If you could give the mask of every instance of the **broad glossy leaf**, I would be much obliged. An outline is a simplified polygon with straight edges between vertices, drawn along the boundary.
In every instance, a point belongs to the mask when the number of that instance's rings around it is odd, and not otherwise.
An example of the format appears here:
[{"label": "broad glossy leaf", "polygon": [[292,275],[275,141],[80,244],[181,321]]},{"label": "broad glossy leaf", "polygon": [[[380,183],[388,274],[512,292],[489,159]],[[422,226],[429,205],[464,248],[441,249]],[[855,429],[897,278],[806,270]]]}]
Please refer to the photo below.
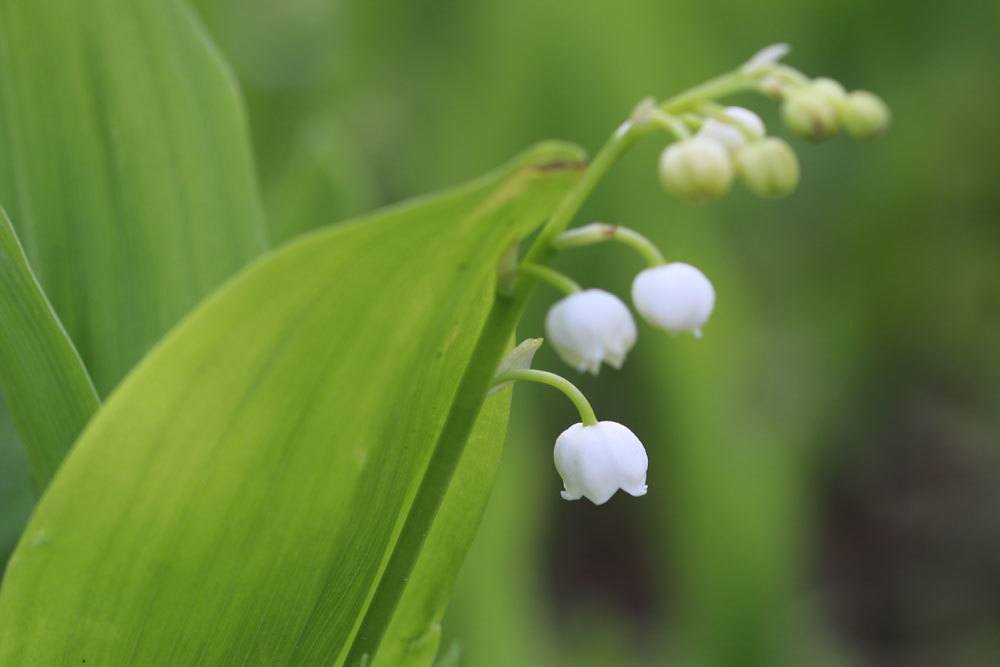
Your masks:
[{"label": "broad glossy leaf", "polygon": [[85,368],[34,276],[6,214],[0,209],[0,350],[0,384],[8,407],[21,435],[37,488],[44,489],[70,447],[98,407],[98,398]]},{"label": "broad glossy leaf", "polygon": [[0,202],[8,209],[40,281],[85,362],[101,395],[106,394],[163,333],[213,288],[265,248],[265,229],[256,187],[242,108],[231,75],[187,9],[176,0],[0,0]]},{"label": "broad glossy leaf", "polygon": [[[495,267],[506,247],[546,218],[578,174],[578,152],[564,146],[546,145],[473,184],[308,236],[251,267],[202,306],[145,359],[99,411],[50,485],[12,558],[0,594],[0,664],[94,663],[99,664],[342,664],[362,628],[366,647],[396,636],[390,621],[396,609],[433,619],[441,605],[437,588],[448,587],[480,513],[486,485],[496,464],[495,443],[461,457],[455,481],[473,484],[466,498],[447,493],[439,469],[428,465],[447,438],[454,406],[479,409],[486,392],[466,395],[457,390],[468,374],[489,378],[501,358],[472,357],[479,336],[511,334],[484,329],[495,285]],[[434,518],[443,518],[456,532],[440,543]],[[502,438],[499,427],[482,421],[476,437]],[[433,590],[409,586],[417,575],[436,582]],[[481,414],[494,421],[502,403]],[[440,513],[433,499],[448,494]],[[508,391],[489,400],[505,402]]]}]

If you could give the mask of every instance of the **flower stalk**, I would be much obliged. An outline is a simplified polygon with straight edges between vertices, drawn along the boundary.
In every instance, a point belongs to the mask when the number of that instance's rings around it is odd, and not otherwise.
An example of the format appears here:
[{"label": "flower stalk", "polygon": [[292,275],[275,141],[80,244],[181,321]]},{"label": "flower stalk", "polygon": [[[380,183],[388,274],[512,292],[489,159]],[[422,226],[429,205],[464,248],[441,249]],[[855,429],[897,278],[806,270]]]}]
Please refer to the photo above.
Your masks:
[{"label": "flower stalk", "polygon": [[567,295],[571,295],[582,291],[582,287],[568,276],[549,267],[528,262],[524,262],[519,268],[519,272],[524,275],[531,276],[544,282]]},{"label": "flower stalk", "polygon": [[598,244],[610,241],[617,241],[627,246],[640,255],[649,267],[655,267],[666,263],[665,258],[655,244],[637,231],[622,226],[596,222],[569,230],[561,234],[553,240],[553,247],[559,251],[571,248],[575,248]]},{"label": "flower stalk", "polygon": [[535,369],[516,369],[502,372],[494,377],[491,387],[508,382],[523,381],[533,382],[549,386],[559,390],[571,401],[578,412],[582,423],[587,426],[596,425],[598,421],[592,406],[583,394],[574,384],[557,374]]}]

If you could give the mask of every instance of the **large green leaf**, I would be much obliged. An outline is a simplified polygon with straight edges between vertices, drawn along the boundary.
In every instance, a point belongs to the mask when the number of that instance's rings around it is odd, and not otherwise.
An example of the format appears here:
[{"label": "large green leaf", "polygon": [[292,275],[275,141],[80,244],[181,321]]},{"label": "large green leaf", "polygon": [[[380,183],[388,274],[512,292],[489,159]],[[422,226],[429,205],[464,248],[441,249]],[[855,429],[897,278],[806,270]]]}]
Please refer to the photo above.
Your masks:
[{"label": "large green leaf", "polygon": [[98,407],[98,398],[86,370],[36,280],[5,212],[0,209],[0,323],[0,386],[26,449],[36,486],[42,490],[52,477],[69,448]]},{"label": "large green leaf", "polygon": [[[461,448],[484,401],[486,384],[511,333],[498,326],[492,304],[497,261],[511,242],[546,218],[578,174],[578,152],[565,146],[547,145],[469,186],[306,237],[252,267],[197,310],[142,362],[105,404],[71,452],[37,508],[12,559],[0,595],[0,664],[92,663],[97,664],[343,664],[349,651],[370,656],[418,626],[413,662],[427,661],[420,640],[437,641],[432,629],[442,603],[437,589],[448,587],[476,524],[496,461],[495,445]],[[503,437],[495,422],[509,391],[491,396],[475,439]],[[458,471],[440,512],[437,507],[452,481],[451,463]],[[406,617],[393,628],[396,609]],[[433,581],[432,591],[414,579]]]},{"label": "large green leaf", "polygon": [[175,0],[0,0],[0,200],[9,210],[38,278],[87,365],[101,394],[106,394],[163,333],[213,288],[265,248],[265,233],[242,109],[231,75],[187,9]]}]

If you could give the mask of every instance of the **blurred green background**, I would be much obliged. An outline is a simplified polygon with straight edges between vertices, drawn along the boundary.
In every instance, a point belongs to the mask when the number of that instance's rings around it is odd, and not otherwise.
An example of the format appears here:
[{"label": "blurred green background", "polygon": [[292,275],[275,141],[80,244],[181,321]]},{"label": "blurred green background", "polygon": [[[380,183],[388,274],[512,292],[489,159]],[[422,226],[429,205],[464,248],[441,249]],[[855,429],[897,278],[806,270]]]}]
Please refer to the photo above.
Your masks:
[{"label": "blurred green background", "polygon": [[[640,501],[618,496],[605,507],[561,501],[550,450],[556,435],[576,419],[568,402],[535,387],[519,388],[500,479],[444,627],[471,667],[660,665],[735,666],[828,665],[989,666],[1000,664],[1000,379],[1000,256],[998,3],[986,2],[644,2],[509,0],[503,2],[282,0],[198,0],[197,9],[243,85],[274,240],[481,174],[541,138],[566,138],[594,151],[643,96],[663,97],[734,66],[766,43],[790,41],[793,66],[882,94],[895,112],[890,134],[869,144],[840,137],[817,147],[793,141],[803,166],[802,186],[787,200],[764,203],[739,190],[717,204],[692,206],[673,201],[657,187],[655,162],[661,143],[648,138],[617,168],[588,205],[581,222],[599,219],[633,226],[657,241],[669,257],[694,263],[714,281],[719,299],[704,340],[673,338],[645,327],[625,370],[578,380],[602,417],[631,425],[650,451],[649,495]],[[560,259],[560,267],[582,282],[625,294],[640,262],[621,247],[579,250]],[[31,503],[27,474],[19,486],[4,475],[0,551],[7,552]],[[519,334],[542,335],[542,317],[554,293],[539,292]],[[775,133],[782,133],[772,101],[745,98]],[[5,448],[0,463],[7,471],[24,465],[17,449]],[[535,365],[570,374],[549,351]]]}]

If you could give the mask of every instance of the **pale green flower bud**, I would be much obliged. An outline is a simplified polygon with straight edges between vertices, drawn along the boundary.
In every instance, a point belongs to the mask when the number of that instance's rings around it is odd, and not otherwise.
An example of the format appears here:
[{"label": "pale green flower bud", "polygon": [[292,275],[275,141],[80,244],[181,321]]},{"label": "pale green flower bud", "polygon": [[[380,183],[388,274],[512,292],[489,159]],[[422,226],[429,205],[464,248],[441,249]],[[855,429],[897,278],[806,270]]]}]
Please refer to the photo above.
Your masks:
[{"label": "pale green flower bud", "polygon": [[813,94],[823,97],[833,106],[835,110],[839,110],[840,106],[846,98],[847,94],[842,84],[833,79],[825,77],[821,77],[813,80],[809,86],[809,88]]},{"label": "pale green flower bud", "polygon": [[858,138],[868,138],[878,135],[886,130],[890,122],[891,113],[887,105],[878,95],[865,91],[855,91],[847,95],[845,100],[841,107],[841,118],[847,132],[852,136]]},{"label": "pale green flower bud", "polygon": [[694,137],[668,146],[661,155],[659,165],[659,173],[662,184],[667,191],[679,198],[691,201],[703,201],[720,197],[728,191],[733,177],[733,169],[728,152],[720,143],[706,138]]},{"label": "pale green flower bud", "polygon": [[783,120],[790,130],[800,137],[814,141],[823,140],[835,134],[839,128],[839,121],[836,107],[831,103],[828,97],[828,91],[816,91],[811,85],[803,89],[790,91],[786,97],[782,107]]},{"label": "pale green flower bud", "polygon": [[799,180],[799,165],[796,155],[788,143],[778,138],[772,137],[746,145],[734,158],[737,172],[748,189],[760,197],[775,198],[789,195],[796,187]]}]

